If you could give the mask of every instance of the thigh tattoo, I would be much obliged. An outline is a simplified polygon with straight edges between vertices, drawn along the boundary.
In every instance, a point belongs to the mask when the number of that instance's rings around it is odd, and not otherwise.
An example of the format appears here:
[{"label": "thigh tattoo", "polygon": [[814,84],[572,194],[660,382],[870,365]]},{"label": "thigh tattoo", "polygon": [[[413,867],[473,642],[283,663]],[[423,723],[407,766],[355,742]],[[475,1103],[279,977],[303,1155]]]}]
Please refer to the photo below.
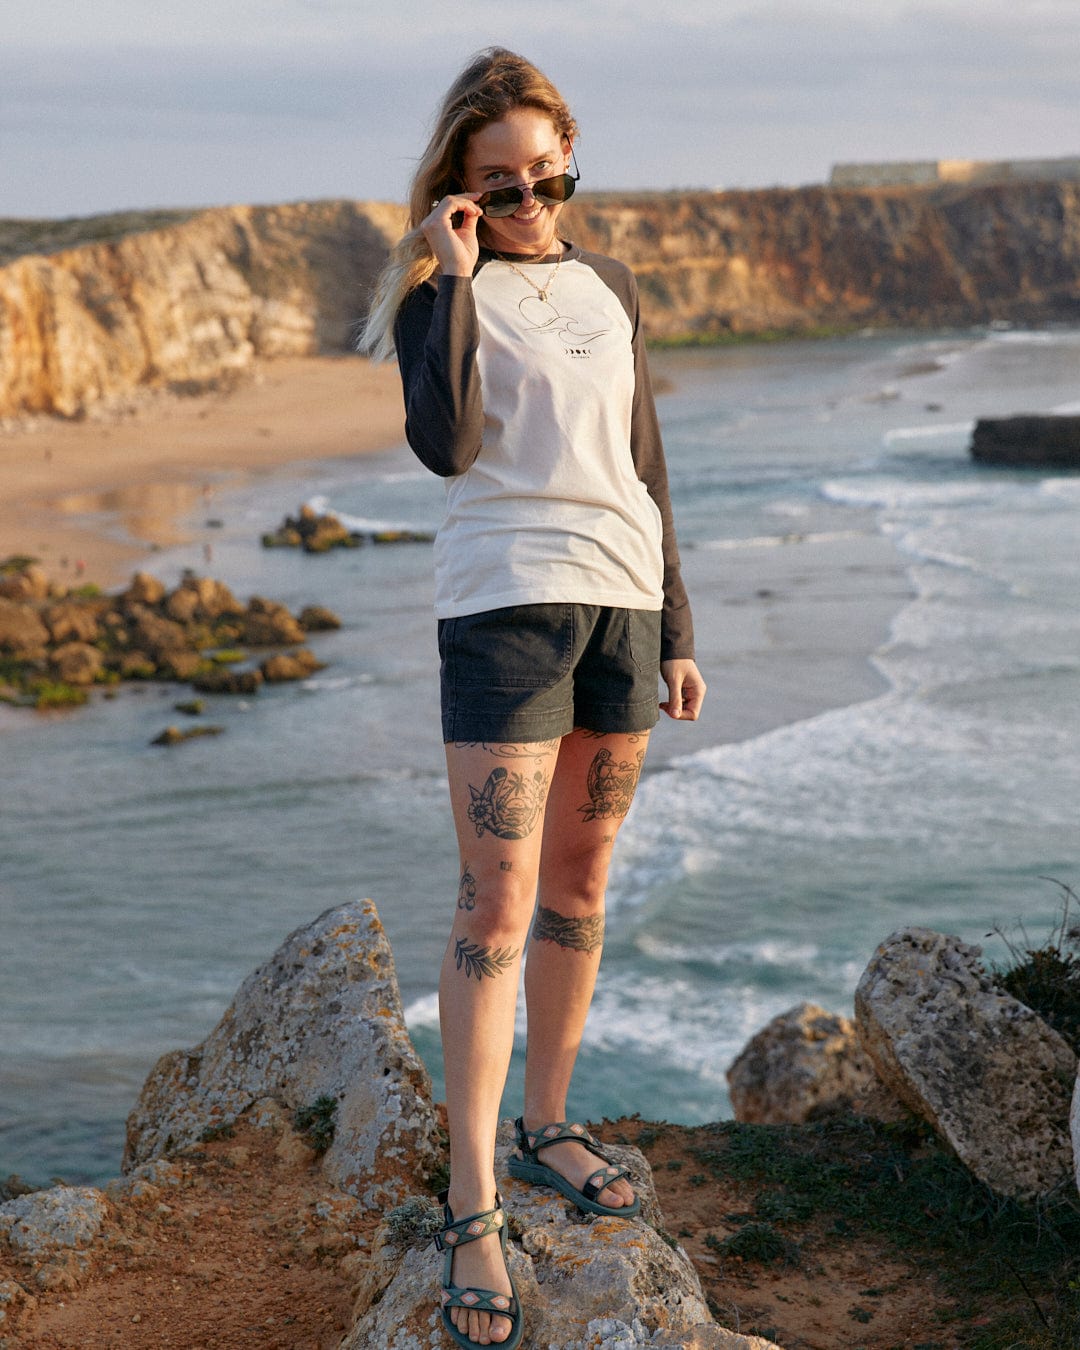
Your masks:
[{"label": "thigh tattoo", "polygon": [[526,838],[533,830],[541,816],[547,790],[547,779],[540,769],[529,775],[500,766],[491,771],[482,789],[469,785],[471,800],[468,810],[468,818],[475,825],[478,838],[486,830],[500,838],[513,840]]},{"label": "thigh tattoo", "polygon": [[644,762],[645,750],[637,751],[634,761],[622,760],[616,763],[611,751],[605,748],[598,751],[587,773],[587,789],[591,801],[578,808],[585,821],[624,817],[629,810]]}]

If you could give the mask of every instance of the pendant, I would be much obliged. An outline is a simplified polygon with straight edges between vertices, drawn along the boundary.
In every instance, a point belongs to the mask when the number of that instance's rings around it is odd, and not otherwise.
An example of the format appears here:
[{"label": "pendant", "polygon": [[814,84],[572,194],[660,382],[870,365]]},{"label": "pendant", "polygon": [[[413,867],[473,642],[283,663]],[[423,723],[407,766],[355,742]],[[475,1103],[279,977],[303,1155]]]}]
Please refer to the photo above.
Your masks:
[{"label": "pendant", "polygon": [[548,298],[547,290],[538,290],[538,297],[542,302],[546,303]]}]

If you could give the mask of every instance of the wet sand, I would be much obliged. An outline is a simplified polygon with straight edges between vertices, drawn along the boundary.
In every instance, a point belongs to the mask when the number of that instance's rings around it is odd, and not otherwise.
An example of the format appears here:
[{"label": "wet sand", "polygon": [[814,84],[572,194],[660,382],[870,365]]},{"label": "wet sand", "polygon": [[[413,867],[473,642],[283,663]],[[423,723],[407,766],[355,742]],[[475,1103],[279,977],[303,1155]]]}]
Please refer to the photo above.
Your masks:
[{"label": "wet sand", "polygon": [[178,522],[218,489],[236,486],[259,473],[293,463],[371,453],[393,447],[403,439],[403,412],[399,378],[394,364],[376,366],[359,357],[283,358],[266,364],[231,390],[184,397],[166,396],[148,399],[134,411],[71,422],[44,418],[0,437],[0,559],[18,553],[38,557],[51,575],[73,580],[81,576],[105,586],[121,583],[152,551],[186,542]]}]

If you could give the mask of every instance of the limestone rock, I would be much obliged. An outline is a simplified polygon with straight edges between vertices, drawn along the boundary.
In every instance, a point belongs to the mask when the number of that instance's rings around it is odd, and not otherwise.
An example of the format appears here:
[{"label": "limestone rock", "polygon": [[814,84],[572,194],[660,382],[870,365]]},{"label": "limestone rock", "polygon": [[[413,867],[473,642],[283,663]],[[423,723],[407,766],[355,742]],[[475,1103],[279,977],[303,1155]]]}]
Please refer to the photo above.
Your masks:
[{"label": "limestone rock", "polygon": [[342,628],[341,619],[332,611],[326,607],[318,605],[310,605],[303,608],[299,616],[299,622],[305,632],[333,631]]},{"label": "limestone rock", "polygon": [[45,647],[49,640],[48,629],[30,604],[0,596],[0,651],[18,655],[25,653],[36,653]]},{"label": "limestone rock", "polygon": [[150,574],[143,572],[135,572],[127,589],[120,599],[128,605],[142,605],[153,606],[159,604],[165,598],[166,588],[162,582]]},{"label": "limestone rock", "polygon": [[823,1113],[854,1110],[866,1113],[866,1103],[879,1100],[880,1084],[873,1066],[858,1042],[854,1022],[811,1003],[802,1003],[777,1016],[752,1038],[726,1072],[735,1120],[747,1123],[772,1124],[800,1124]]},{"label": "limestone rock", "polygon": [[878,949],[859,982],[854,1002],[859,1036],[881,1079],[916,1113],[929,1121],[971,1171],[994,1190],[1011,1197],[1028,1198],[1047,1193],[1073,1173],[1068,1129],[1069,1105],[1078,1063],[1069,1045],[1032,1010],[993,987],[979,963],[981,949],[927,929],[911,928],[892,935]]},{"label": "limestone rock", "polygon": [[99,1235],[108,1218],[109,1212],[105,1196],[95,1188],[60,1186],[16,1197],[0,1206],[0,1232],[16,1252],[29,1259],[38,1260],[65,1248],[70,1249],[86,1246]]},{"label": "limestone rock", "polygon": [[1080,1191],[1080,1075],[1078,1075],[1071,1100],[1069,1122],[1074,1164],[1074,1173],[1077,1187]]},{"label": "limestone rock", "polygon": [[303,644],[304,632],[297,620],[283,604],[260,597],[252,597],[242,619],[242,634],[244,643],[254,646],[282,646]]},{"label": "limestone rock", "polygon": [[[183,678],[190,678],[193,688],[201,692],[237,695],[250,695],[256,693],[263,682],[263,673],[258,670],[235,670],[225,667],[217,667],[210,670],[198,672],[194,669]],[[196,667],[200,663],[196,660]]]},{"label": "limestone rock", "polygon": [[49,630],[52,643],[57,644],[72,640],[85,643],[93,643],[100,637],[101,632],[98,615],[92,606],[70,600],[61,600],[51,605],[43,611],[41,617]]},{"label": "limestone rock", "polygon": [[83,642],[71,641],[54,648],[50,654],[50,662],[59,679],[68,684],[83,686],[90,686],[103,674],[105,667],[104,657],[98,649]]},{"label": "limestone rock", "polygon": [[0,597],[16,600],[44,600],[50,595],[50,584],[46,572],[39,564],[30,562],[10,574],[0,574]]},{"label": "limestone rock", "polygon": [[[730,1333],[714,1324],[689,1257],[656,1230],[664,1228],[647,1162],[637,1149],[612,1146],[611,1156],[631,1169],[633,1182],[643,1201],[642,1217],[630,1220],[583,1216],[554,1191],[514,1181],[505,1173],[505,1161],[513,1142],[512,1126],[504,1121],[499,1134],[500,1188],[504,1196],[509,1222],[508,1263],[517,1284],[526,1325],[525,1344],[551,1350],[611,1350],[618,1346],[650,1346],[657,1350],[766,1350],[770,1343]],[[443,1258],[430,1245],[431,1234],[440,1226],[440,1211],[431,1201],[415,1198],[386,1218],[374,1240],[371,1258],[360,1272],[356,1290],[358,1318],[340,1350],[410,1350],[439,1342],[437,1305]]]},{"label": "limestone rock", "polygon": [[328,1179],[372,1207],[397,1203],[440,1159],[440,1143],[428,1076],[410,1041],[404,1022],[390,947],[373,904],[365,900],[336,907],[290,935],[275,954],[244,981],[219,1024],[198,1047],[164,1055],[149,1076],[128,1122],[124,1170],[197,1142],[206,1129],[231,1122],[256,1100],[272,1095],[293,1111],[327,1096],[337,1101],[334,1138],[322,1160]]},{"label": "limestone rock", "polygon": [[263,678],[269,683],[285,682],[305,679],[324,667],[307,647],[292,652],[277,654],[268,658],[261,663],[260,668]]}]

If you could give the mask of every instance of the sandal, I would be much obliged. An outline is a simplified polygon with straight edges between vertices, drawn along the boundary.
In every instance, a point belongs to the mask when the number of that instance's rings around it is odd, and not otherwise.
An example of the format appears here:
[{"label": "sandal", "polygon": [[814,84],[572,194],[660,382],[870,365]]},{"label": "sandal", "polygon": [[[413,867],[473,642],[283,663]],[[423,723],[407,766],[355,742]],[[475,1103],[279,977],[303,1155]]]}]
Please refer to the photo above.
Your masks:
[{"label": "sandal", "polygon": [[511,1274],[507,1271],[512,1291],[510,1295],[488,1290],[457,1287],[452,1281],[453,1254],[458,1247],[498,1231],[504,1259],[507,1245],[507,1227],[502,1197],[496,1192],[496,1207],[459,1220],[454,1219],[448,1203],[448,1192],[443,1191],[438,1197],[444,1208],[444,1228],[433,1238],[436,1249],[445,1253],[441,1299],[442,1324],[456,1344],[466,1350],[475,1350],[480,1343],[469,1338],[455,1326],[448,1311],[457,1307],[504,1316],[511,1321],[511,1333],[504,1341],[490,1343],[505,1350],[516,1350],[522,1341],[523,1327],[516,1286]]},{"label": "sandal", "polygon": [[[616,1207],[599,1204],[597,1197],[612,1182],[630,1175],[628,1168],[614,1165],[604,1153],[599,1143],[582,1124],[575,1122],[561,1122],[545,1125],[534,1131],[527,1131],[520,1116],[515,1122],[517,1151],[509,1157],[508,1170],[512,1177],[533,1183],[552,1186],[584,1212],[605,1216],[629,1218],[640,1213],[640,1199],[636,1194],[631,1204]],[[542,1149],[563,1141],[577,1141],[604,1162],[605,1166],[596,1170],[579,1190],[555,1169],[539,1160],[539,1154]]]}]

